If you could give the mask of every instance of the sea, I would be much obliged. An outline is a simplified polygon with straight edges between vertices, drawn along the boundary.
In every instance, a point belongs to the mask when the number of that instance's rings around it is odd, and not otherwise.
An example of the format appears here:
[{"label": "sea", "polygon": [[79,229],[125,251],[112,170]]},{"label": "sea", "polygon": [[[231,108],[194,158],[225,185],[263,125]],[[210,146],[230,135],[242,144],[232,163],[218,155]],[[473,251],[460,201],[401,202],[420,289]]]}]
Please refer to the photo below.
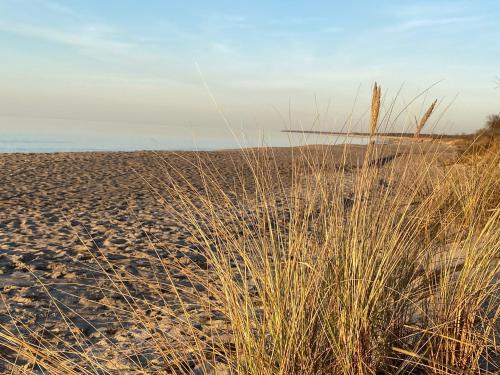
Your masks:
[{"label": "sea", "polygon": [[0,118],[0,153],[42,153],[65,152],[108,151],[169,150],[178,151],[202,151],[245,148],[250,147],[277,147],[298,146],[314,144],[326,144],[330,145],[347,143],[358,144],[366,144],[368,139],[360,137],[350,137],[316,134],[286,133],[276,128],[263,128],[255,129],[250,127],[235,129],[222,126],[218,127],[204,127],[157,125],[145,125],[112,123],[76,121],[25,119],[21,121],[17,119]]}]

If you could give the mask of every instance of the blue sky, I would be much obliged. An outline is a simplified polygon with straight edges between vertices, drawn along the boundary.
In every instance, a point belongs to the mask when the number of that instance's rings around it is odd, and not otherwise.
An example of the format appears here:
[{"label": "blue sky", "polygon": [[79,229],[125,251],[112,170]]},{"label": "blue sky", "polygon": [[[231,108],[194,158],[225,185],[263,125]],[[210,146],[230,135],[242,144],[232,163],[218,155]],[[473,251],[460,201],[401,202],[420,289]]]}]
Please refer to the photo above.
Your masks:
[{"label": "blue sky", "polygon": [[[500,111],[500,89],[496,89],[495,77],[500,76],[500,1],[487,0],[475,1],[254,1],[0,0],[0,126],[10,131],[39,132],[82,131],[86,122],[112,124],[108,131],[140,132],[146,130],[152,134],[187,127],[215,129],[223,124],[218,109],[224,112],[232,125],[247,129],[260,128],[281,129],[291,107],[293,126],[309,127],[320,112],[322,120],[316,128],[339,128],[351,111],[359,89],[359,96],[354,112],[360,120],[369,102],[370,86],[376,79],[390,98],[404,84],[397,103],[402,107],[415,95],[436,81],[443,81],[422,97],[401,118],[400,128],[421,112],[424,105],[437,97],[441,101],[440,110],[452,103],[436,129],[451,132],[472,131],[481,126],[487,114]],[[217,109],[207,92],[206,85],[219,104]],[[77,122],[66,127],[60,123],[64,119]],[[363,121],[356,121],[355,127],[363,127]]]}]

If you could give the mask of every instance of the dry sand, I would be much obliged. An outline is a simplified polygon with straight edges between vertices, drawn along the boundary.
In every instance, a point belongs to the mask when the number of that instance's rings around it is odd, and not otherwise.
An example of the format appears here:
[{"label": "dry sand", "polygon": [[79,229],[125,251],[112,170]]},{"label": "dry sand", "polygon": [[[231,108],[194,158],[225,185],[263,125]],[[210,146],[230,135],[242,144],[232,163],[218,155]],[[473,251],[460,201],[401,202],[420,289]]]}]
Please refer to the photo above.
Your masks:
[{"label": "dry sand", "polygon": [[[230,191],[236,185],[235,166],[248,175],[240,150],[202,153],[140,152],[25,154],[0,154],[0,325],[8,330],[26,332],[31,331],[55,342],[73,343],[75,349],[97,355],[105,360],[109,369],[123,370],[133,363],[146,369],[162,368],[162,358],[144,351],[144,342],[150,335],[135,321],[118,319],[116,310],[121,306],[126,309],[126,300],[118,293],[109,291],[111,282],[102,271],[113,272],[123,277],[131,293],[148,299],[148,290],[133,280],[151,280],[151,285],[166,277],[158,262],[151,264],[150,259],[159,256],[166,267],[171,268],[175,283],[201,293],[200,286],[187,283],[184,275],[175,272],[175,265],[181,263],[198,272],[203,272],[205,259],[194,250],[189,234],[155,196],[146,182],[160,189],[171,165],[183,171],[194,185],[202,188],[197,169],[192,164],[199,157],[221,173],[221,181]],[[180,335],[171,316],[182,316],[183,312],[170,289],[165,288],[159,301],[158,291],[149,297],[165,309],[148,313],[157,315],[158,329],[171,335]],[[290,178],[292,148],[274,149],[274,156],[284,181]],[[0,373],[8,370],[7,360],[15,360],[13,354],[0,346]],[[364,155],[364,146],[353,146],[350,155],[353,164]],[[336,147],[331,154],[331,165],[339,163],[342,147]],[[75,328],[70,331],[56,308],[56,303]],[[386,151],[387,163],[396,154],[391,145]],[[102,259],[103,254],[110,262],[98,264],[95,259]],[[206,317],[200,316],[200,322],[207,321]],[[132,356],[139,351],[141,356]]]}]

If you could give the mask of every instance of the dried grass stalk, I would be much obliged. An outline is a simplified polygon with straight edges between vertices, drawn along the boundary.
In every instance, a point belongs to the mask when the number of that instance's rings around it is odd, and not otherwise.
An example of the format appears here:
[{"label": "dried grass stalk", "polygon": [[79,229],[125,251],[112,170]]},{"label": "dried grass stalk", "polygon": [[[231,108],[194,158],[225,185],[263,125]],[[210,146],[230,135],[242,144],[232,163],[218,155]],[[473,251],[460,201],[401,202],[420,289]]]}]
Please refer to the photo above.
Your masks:
[{"label": "dried grass stalk", "polygon": [[379,113],[380,113],[380,108],[381,90],[380,86],[375,82],[373,89],[372,96],[371,114],[370,137],[373,137],[375,134],[377,129]]},{"label": "dried grass stalk", "polygon": [[421,131],[425,125],[432,114],[434,110],[437,103],[437,98],[430,106],[423,116],[422,117],[420,121],[417,125],[414,137],[417,138],[420,136]]}]

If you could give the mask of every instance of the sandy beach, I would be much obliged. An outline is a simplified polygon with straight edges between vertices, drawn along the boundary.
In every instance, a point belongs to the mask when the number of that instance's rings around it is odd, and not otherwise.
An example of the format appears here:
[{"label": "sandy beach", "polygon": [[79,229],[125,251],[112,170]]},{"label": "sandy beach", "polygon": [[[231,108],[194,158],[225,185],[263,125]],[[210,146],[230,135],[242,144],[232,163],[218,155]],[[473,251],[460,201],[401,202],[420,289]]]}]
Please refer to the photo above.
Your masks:
[{"label": "sandy beach", "polygon": [[[155,303],[164,310],[150,310],[158,324],[156,328],[169,335],[188,335],[179,329],[173,317],[181,319],[185,313],[179,305],[172,290],[166,287],[159,293],[168,270],[175,283],[194,293],[203,293],[203,287],[189,282],[176,268],[180,264],[196,273],[207,272],[204,258],[193,244],[189,232],[177,222],[161,200],[170,198],[162,193],[162,182],[167,180],[172,169],[180,170],[196,188],[203,188],[195,163],[202,161],[218,172],[228,191],[237,186],[235,167],[245,176],[250,173],[244,162],[244,155],[241,151],[199,152],[148,152],[21,154],[0,154],[0,263],[0,319],[3,326],[14,332],[30,333],[67,345],[71,343],[80,351],[86,351],[106,361],[108,369],[130,368],[132,362],[144,369],[162,365],[163,359],[147,352],[147,342],[152,334],[127,315],[120,316],[120,311],[126,311],[129,301],[116,291],[108,274],[118,275],[130,293]],[[273,160],[285,184],[290,180],[292,158],[293,148],[277,148],[272,150]],[[385,146],[380,158],[381,166],[404,154],[402,148],[396,151],[395,146]],[[365,146],[351,146],[346,167],[353,167],[364,156]],[[200,309],[199,323],[201,331],[217,325],[217,317],[206,317]],[[330,147],[329,162],[334,167],[340,163],[343,146]],[[323,152],[320,147],[309,147],[308,156]],[[13,361],[12,353],[4,351],[0,355]],[[4,360],[1,364],[3,372],[9,369]],[[168,207],[175,210],[177,205],[174,200]]]}]

